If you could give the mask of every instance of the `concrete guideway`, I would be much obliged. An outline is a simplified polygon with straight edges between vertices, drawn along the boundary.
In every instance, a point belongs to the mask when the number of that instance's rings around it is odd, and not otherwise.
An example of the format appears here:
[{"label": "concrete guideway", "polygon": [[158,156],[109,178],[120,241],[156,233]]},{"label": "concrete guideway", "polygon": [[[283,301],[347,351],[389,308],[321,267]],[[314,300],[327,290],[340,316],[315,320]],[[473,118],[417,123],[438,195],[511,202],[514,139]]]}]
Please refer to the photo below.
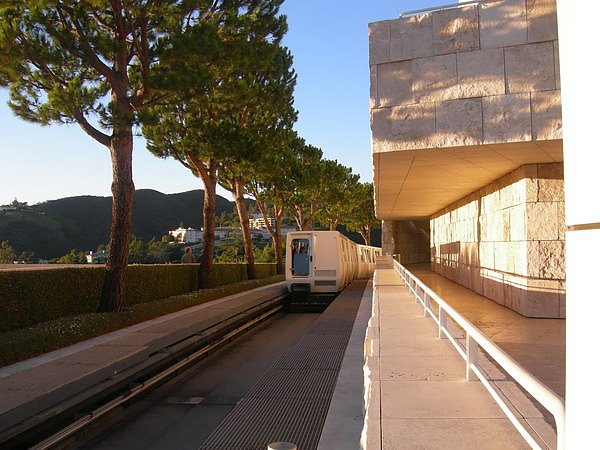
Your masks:
[{"label": "concrete guideway", "polygon": [[[466,382],[464,362],[449,342],[437,339],[437,325],[429,318],[423,317],[422,307],[416,303],[390,264],[380,264],[374,276],[373,314],[367,331],[366,344],[365,384],[367,403],[363,447],[369,449],[434,448],[458,449],[473,448],[500,449],[529,447],[479,381]],[[542,415],[520,392],[516,392],[514,405],[529,424],[537,422],[543,426],[545,421]],[[497,369],[494,378],[502,379],[502,375]],[[515,385],[509,380],[504,383]],[[487,369],[493,371],[493,366]]]},{"label": "concrete guideway", "polygon": [[206,338],[212,328],[223,322],[241,320],[251,308],[260,308],[287,293],[286,283],[282,282],[229,296],[164,316],[54,352],[0,369],[0,437],[5,440],[19,430],[23,431],[96,394],[101,390],[123,382],[135,374],[147,370],[152,366],[172,359],[172,354]]}]

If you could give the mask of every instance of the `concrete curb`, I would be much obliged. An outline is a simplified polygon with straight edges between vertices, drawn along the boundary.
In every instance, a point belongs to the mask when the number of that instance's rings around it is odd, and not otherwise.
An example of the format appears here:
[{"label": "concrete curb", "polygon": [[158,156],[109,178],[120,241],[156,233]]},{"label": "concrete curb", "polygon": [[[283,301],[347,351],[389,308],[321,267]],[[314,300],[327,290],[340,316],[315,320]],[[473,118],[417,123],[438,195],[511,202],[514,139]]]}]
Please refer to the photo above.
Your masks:
[{"label": "concrete curb", "polygon": [[363,375],[365,334],[370,321],[373,295],[372,280],[367,285],[363,294],[354,325],[344,356],[331,402],[327,416],[318,445],[318,450],[347,450],[360,448],[360,442],[365,412],[364,407],[364,396]]}]

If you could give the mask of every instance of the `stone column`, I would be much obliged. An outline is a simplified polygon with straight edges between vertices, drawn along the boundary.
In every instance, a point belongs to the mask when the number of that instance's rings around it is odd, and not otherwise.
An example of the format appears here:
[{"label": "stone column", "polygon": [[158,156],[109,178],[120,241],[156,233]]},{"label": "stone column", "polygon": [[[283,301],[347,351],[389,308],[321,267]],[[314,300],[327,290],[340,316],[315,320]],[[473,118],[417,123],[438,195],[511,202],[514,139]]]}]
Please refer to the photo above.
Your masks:
[{"label": "stone column", "polygon": [[395,247],[394,236],[394,221],[388,220],[382,220],[382,255],[393,255]]}]

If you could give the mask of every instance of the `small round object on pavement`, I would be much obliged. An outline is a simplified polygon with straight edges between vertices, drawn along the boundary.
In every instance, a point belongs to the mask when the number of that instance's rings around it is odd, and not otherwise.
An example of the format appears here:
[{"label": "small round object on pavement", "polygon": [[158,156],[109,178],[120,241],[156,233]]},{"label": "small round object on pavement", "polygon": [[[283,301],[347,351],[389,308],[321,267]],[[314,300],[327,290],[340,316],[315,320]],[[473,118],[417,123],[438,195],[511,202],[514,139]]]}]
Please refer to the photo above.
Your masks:
[{"label": "small round object on pavement", "polygon": [[273,442],[268,445],[268,449],[266,450],[297,450],[297,448],[295,444],[287,442]]}]

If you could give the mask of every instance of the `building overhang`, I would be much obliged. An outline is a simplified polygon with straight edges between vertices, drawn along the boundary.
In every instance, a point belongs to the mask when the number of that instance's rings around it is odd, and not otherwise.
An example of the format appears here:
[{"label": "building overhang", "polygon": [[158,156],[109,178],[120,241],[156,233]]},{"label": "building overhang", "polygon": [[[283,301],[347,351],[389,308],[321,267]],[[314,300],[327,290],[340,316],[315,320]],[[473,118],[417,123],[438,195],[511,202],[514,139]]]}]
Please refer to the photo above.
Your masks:
[{"label": "building overhang", "polygon": [[561,162],[563,160],[561,139],[469,146],[395,151],[373,153],[375,197],[375,206],[377,218],[384,220],[406,220],[425,219],[450,204],[525,164]]}]

